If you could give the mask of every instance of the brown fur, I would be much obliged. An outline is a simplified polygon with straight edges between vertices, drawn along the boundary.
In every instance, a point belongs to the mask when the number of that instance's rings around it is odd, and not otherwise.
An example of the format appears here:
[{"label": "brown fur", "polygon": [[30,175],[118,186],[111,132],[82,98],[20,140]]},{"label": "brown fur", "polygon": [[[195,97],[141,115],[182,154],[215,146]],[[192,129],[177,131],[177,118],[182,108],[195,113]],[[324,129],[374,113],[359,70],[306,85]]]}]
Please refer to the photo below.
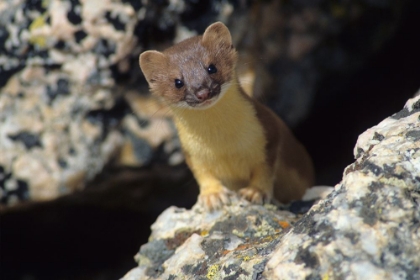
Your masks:
[{"label": "brown fur", "polygon": [[[281,202],[287,202],[298,199],[304,194],[305,190],[313,184],[314,174],[311,160],[303,146],[297,141],[282,120],[266,107],[243,93],[235,74],[235,69],[237,57],[229,31],[223,23],[215,23],[208,27],[203,35],[194,37],[177,44],[161,53],[156,51],[147,51],[140,56],[140,65],[153,93],[162,98],[172,109],[188,165],[192,170],[200,186],[199,200],[209,209],[215,209],[230,201],[224,187],[234,190],[239,190],[240,194],[252,202],[259,203],[270,200],[273,195]],[[204,90],[211,93],[211,97],[203,101],[197,101],[198,92]],[[218,68],[216,73],[208,72],[209,65],[214,65]],[[183,81],[183,86],[178,89],[175,85],[175,79]]]}]

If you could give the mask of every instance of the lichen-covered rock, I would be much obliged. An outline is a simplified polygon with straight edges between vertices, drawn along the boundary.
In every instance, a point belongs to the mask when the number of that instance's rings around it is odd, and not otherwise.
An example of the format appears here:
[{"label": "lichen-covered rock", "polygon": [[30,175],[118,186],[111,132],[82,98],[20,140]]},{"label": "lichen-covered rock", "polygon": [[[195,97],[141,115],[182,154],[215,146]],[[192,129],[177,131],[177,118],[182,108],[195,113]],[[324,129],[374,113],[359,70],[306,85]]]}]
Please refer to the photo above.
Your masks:
[{"label": "lichen-covered rock", "polygon": [[264,275],[279,279],[419,279],[420,260],[418,256],[420,244],[420,142],[418,137],[420,129],[420,96],[408,101],[404,109],[359,136],[355,149],[356,162],[346,168],[343,181],[335,187],[335,191],[325,200],[313,207],[282,240],[281,244],[267,265]]},{"label": "lichen-covered rock", "polygon": [[232,206],[228,206],[217,212],[205,214],[198,204],[189,211],[172,207],[165,211],[152,227],[150,242],[142,246],[136,258],[140,265],[125,276],[123,280],[152,279],[419,279],[420,259],[418,255],[420,245],[420,95],[408,101],[404,109],[359,136],[355,150],[356,162],[346,168],[343,179],[328,196],[317,203],[301,219],[289,212],[278,212],[274,206],[266,208],[235,200]]},{"label": "lichen-covered rock", "polygon": [[297,216],[289,212],[275,210],[274,206],[262,206],[252,205],[233,196],[233,206],[226,206],[223,210],[209,214],[199,205],[194,206],[192,210],[179,209],[175,207],[168,208],[158,219],[152,227],[152,233],[149,243],[142,246],[139,253],[136,257],[139,267],[134,269],[125,276],[125,280],[146,279],[239,279],[257,277],[263,272],[267,258],[272,252],[283,234],[295,221]]}]

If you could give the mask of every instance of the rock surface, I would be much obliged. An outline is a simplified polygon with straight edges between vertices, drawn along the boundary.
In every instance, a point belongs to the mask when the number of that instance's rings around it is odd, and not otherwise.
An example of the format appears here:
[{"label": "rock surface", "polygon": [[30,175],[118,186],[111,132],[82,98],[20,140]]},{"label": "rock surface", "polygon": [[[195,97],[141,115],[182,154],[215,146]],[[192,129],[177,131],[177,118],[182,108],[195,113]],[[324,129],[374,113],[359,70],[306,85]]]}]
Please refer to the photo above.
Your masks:
[{"label": "rock surface", "polygon": [[329,196],[321,200],[300,218],[289,212],[279,211],[274,208],[252,205],[238,200],[233,205],[211,214],[203,212],[198,204],[190,210],[170,208],[161,215],[153,226],[149,243],[142,246],[136,258],[139,264],[122,279],[128,280],[141,279],[419,279],[420,219],[420,95],[406,102],[405,108],[359,136],[355,149],[356,162],[346,168],[343,179]]},{"label": "rock surface", "polygon": [[152,234],[150,238],[150,242],[142,246],[139,253],[136,257],[139,267],[132,270],[123,278],[127,280],[144,279],[239,279],[246,276],[255,278],[262,274],[268,257],[272,253],[276,245],[289,227],[298,217],[290,212],[276,210],[272,205],[267,207],[252,205],[245,201],[234,199],[233,205],[209,215],[203,208],[197,205],[191,210],[180,209],[172,207],[163,212],[152,227]]}]

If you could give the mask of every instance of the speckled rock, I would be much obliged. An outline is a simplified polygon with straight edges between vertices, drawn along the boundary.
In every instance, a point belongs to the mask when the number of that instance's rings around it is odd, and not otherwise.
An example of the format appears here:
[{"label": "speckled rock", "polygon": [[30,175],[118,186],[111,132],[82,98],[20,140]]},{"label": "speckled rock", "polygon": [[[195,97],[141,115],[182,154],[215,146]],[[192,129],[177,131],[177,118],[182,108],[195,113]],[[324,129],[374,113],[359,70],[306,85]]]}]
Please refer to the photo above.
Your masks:
[{"label": "speckled rock", "polygon": [[124,141],[123,135],[119,129],[128,107],[121,90],[116,93],[114,86],[117,75],[129,71],[127,58],[137,44],[137,38],[133,34],[139,19],[136,9],[131,5],[122,1],[32,1],[8,0],[0,3],[0,109],[0,202],[9,205],[28,200],[38,201],[52,199],[84,188],[87,182],[100,172],[103,168],[118,152]]},{"label": "speckled rock", "polygon": [[192,210],[179,209],[175,207],[168,208],[158,219],[152,227],[152,233],[149,243],[142,246],[136,258],[139,266],[128,273],[123,279],[128,280],[149,279],[256,279],[263,272],[268,256],[271,255],[280,238],[298,217],[290,212],[275,210],[274,205],[261,206],[251,205],[247,202],[234,197],[232,206],[227,206],[223,210],[209,214],[199,205],[194,206]]},{"label": "speckled rock", "polygon": [[237,201],[218,212],[205,214],[198,204],[190,211],[171,207],[162,214],[153,226],[149,243],[142,246],[136,259],[140,265],[125,276],[123,280],[152,279],[420,279],[420,260],[418,256],[420,242],[420,95],[407,102],[403,110],[386,119],[360,136],[355,148],[356,161],[345,169],[343,179],[327,197],[321,200],[300,218],[289,212],[279,211],[274,207],[263,207]]},{"label": "speckled rock", "polygon": [[408,101],[404,109],[359,136],[355,149],[356,162],[346,168],[343,180],[329,197],[313,207],[282,240],[282,244],[267,264],[264,275],[279,279],[419,279],[420,260],[418,254],[420,246],[420,144],[418,135],[420,130],[420,96]]},{"label": "speckled rock", "polygon": [[122,141],[122,137],[115,129],[119,116],[115,114],[115,118],[104,122],[101,117],[116,110],[119,105],[110,90],[106,88],[91,89],[91,94],[87,95],[75,84],[69,82],[69,76],[59,71],[50,71],[47,76],[44,67],[27,67],[12,78],[1,91],[0,98],[0,170],[0,200],[4,203],[13,204],[21,200],[47,200],[82,188],[85,182],[101,171],[104,165],[112,156]]}]

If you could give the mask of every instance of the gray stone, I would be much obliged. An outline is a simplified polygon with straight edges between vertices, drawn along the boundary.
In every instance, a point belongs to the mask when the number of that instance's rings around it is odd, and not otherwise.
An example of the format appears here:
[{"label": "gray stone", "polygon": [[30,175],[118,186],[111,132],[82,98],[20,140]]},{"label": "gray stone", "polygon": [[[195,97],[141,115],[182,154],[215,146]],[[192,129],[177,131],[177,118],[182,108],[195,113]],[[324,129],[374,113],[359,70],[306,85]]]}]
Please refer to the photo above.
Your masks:
[{"label": "gray stone", "polygon": [[[354,150],[357,161],[346,168],[342,182],[337,185],[330,196],[313,207],[282,240],[283,246],[278,247],[266,267],[264,275],[277,279],[356,279],[419,279],[420,260],[417,255],[420,248],[420,213],[419,209],[420,195],[420,145],[415,136],[419,128],[419,115],[417,105],[420,99],[417,97],[408,101],[403,111],[405,116],[400,118],[390,117],[360,135]],[[301,254],[310,256],[302,259]]]}]

